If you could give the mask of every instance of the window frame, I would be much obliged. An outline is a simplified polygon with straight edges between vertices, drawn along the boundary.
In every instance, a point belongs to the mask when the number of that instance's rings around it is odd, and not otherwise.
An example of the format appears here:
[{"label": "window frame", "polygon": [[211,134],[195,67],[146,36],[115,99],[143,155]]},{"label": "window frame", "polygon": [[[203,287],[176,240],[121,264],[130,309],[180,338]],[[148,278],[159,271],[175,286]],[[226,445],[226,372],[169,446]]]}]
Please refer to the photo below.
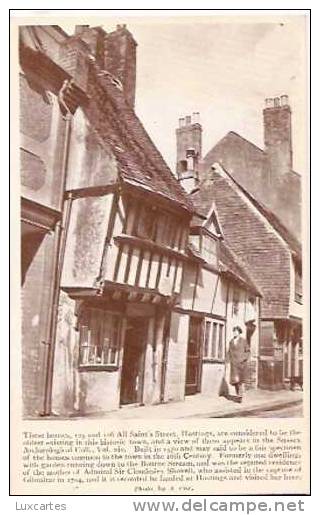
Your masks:
[{"label": "window frame", "polygon": [[[205,327],[203,339],[203,363],[224,363],[226,356],[225,333],[225,322],[224,320],[209,318],[205,318]],[[207,327],[210,327],[209,332],[207,332]]]},{"label": "window frame", "polygon": [[[120,313],[94,306],[85,306],[79,315],[78,324],[78,371],[114,371],[119,370],[121,345],[122,323],[122,317]],[[86,329],[87,335],[87,342],[81,340],[84,329]],[[108,324],[109,332],[105,333],[105,327],[107,316],[110,320]],[[105,362],[103,356],[107,349],[108,358]],[[86,350],[87,358],[83,360],[83,353],[84,349]],[[93,335],[96,339],[96,343],[91,343]],[[97,352],[99,348],[101,353],[99,361]],[[92,350],[94,355],[93,361],[89,361],[92,355]],[[103,337],[103,341],[108,340],[107,347],[102,341]],[[98,319],[94,321],[94,316],[98,315]],[[97,344],[97,340],[101,342],[101,346]],[[97,322],[96,326],[93,325]]]},{"label": "window frame", "polygon": [[294,301],[302,306],[303,302],[303,292],[302,275],[302,271],[300,267],[295,263],[294,264]]}]

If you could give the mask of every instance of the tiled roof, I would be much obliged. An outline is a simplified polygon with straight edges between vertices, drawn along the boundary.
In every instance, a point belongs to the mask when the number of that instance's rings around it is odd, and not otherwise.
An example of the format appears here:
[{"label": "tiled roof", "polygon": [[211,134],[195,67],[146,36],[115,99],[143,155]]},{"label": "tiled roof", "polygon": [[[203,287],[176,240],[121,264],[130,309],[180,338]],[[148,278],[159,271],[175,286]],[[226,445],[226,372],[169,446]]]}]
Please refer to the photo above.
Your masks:
[{"label": "tiled roof", "polygon": [[207,153],[203,159],[203,164],[211,164],[212,160],[215,156],[216,148],[224,144],[229,141],[236,141],[238,140],[241,145],[247,146],[248,151],[252,153],[252,157],[255,153],[255,159],[259,159],[264,162],[265,155],[264,151],[259,147],[234,131],[230,131],[213,146]]},{"label": "tiled roof", "polygon": [[219,262],[221,270],[224,273],[231,274],[239,280],[242,284],[247,286],[252,291],[257,295],[261,296],[261,292],[255,283],[253,279],[247,270],[245,264],[235,255],[225,241],[221,241],[220,244]]},{"label": "tiled roof", "polygon": [[128,104],[121,90],[113,82],[108,75],[102,73],[95,64],[91,63],[90,78],[90,87],[89,94],[92,100],[86,110],[91,123],[98,133],[102,141],[112,147],[117,160],[120,177],[124,180],[163,196],[175,202],[188,211],[193,211],[193,205],[185,192],[171,172],[160,153],[146,131],[143,125],[133,110]]},{"label": "tiled roof", "polygon": [[[247,270],[245,265],[232,251],[225,241],[220,240],[219,263],[219,267],[223,273],[231,274],[243,284],[248,287],[252,291],[258,295],[262,294]],[[210,213],[214,204],[214,201],[212,193],[209,189],[200,189],[190,195],[195,209],[201,216],[195,214],[192,220],[192,224],[195,225],[203,224],[203,219],[207,217]]]},{"label": "tiled roof", "polygon": [[[253,205],[264,217],[287,244],[290,250],[296,258],[301,259],[302,252],[300,243],[283,224],[273,212],[255,199],[247,190],[238,183],[230,173],[224,169],[224,172],[234,184],[250,201]],[[191,196],[196,211],[205,216],[209,213],[212,207],[212,203],[218,193],[214,185],[214,177],[210,184],[210,180],[203,181],[207,184],[203,189],[200,183],[199,190],[195,191]],[[216,173],[217,177],[220,174]]]},{"label": "tiled roof", "polygon": [[291,259],[290,255],[301,256],[301,250],[298,243],[282,225],[275,216],[258,203],[234,181],[234,179],[221,168],[217,166],[216,170],[211,172],[211,176],[200,184],[200,189],[190,195],[196,207],[204,215],[210,212],[213,199],[216,203],[217,211],[227,246],[236,254],[239,264],[244,264],[242,269],[247,272],[262,293],[261,313],[263,318],[288,318],[290,311],[291,271]]},{"label": "tiled roof", "polygon": [[288,245],[291,251],[296,257],[301,259],[302,253],[301,243],[297,240],[293,234],[289,231],[275,214],[269,209],[259,202],[248,192],[240,185],[230,176],[235,183],[247,197],[257,209],[268,221]]},{"label": "tiled roof", "polygon": [[[193,206],[186,193],[174,176],[146,131],[141,121],[127,102],[120,83],[106,71],[99,68],[99,66],[88,57],[87,62],[89,69],[89,80],[88,91],[89,101],[84,109],[93,131],[99,136],[100,143],[112,149],[118,164],[119,180],[127,181],[136,186],[164,197],[188,211],[193,211]],[[47,47],[41,43],[41,32],[35,27],[29,27],[21,32],[21,44],[36,54],[46,55],[47,59],[54,59]],[[56,62],[56,66],[63,67],[63,62]],[[82,46],[86,47],[86,43],[82,42]],[[69,41],[73,37],[67,37]]]},{"label": "tiled roof", "polygon": [[[277,215],[278,219],[284,223],[296,237],[300,239],[300,232],[301,218],[300,214],[301,196],[301,176],[291,169],[281,168],[273,176],[272,185],[270,181],[270,161],[266,152],[245,138],[235,132],[231,131],[216,143],[205,156],[201,163],[200,176],[205,177],[213,164],[218,163],[225,169],[259,202],[263,204]],[[286,203],[282,202],[285,196]]]}]

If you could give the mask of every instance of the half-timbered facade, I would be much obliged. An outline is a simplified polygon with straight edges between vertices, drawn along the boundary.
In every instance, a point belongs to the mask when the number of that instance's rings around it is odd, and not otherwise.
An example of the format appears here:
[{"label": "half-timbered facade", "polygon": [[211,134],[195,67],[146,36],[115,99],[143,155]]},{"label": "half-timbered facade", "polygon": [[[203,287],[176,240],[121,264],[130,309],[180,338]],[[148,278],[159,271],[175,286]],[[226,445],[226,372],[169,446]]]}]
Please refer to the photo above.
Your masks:
[{"label": "half-timbered facade", "polygon": [[226,355],[233,327],[237,325],[241,327],[251,349],[249,373],[247,379],[247,387],[257,386],[257,362],[259,333],[257,329],[259,324],[259,303],[260,293],[242,264],[232,252],[225,242],[222,230],[218,220],[216,207],[213,201],[210,209],[204,215],[203,200],[199,194],[193,199],[197,214],[193,217],[190,228],[189,245],[190,252],[196,259],[185,264],[180,306],[173,309],[186,319],[184,323],[189,327],[187,339],[186,381],[185,394],[202,393],[206,395],[218,395],[222,378],[228,371],[226,365]]}]

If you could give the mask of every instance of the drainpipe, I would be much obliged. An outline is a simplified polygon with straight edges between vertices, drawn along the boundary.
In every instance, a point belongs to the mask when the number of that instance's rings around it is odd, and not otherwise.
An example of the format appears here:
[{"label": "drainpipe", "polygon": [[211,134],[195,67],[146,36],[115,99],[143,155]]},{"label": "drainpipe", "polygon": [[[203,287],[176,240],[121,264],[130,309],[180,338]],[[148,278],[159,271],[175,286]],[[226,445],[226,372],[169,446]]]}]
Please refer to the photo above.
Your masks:
[{"label": "drainpipe", "polygon": [[[54,366],[55,344],[57,328],[60,288],[61,277],[66,245],[66,240],[70,218],[72,198],[70,194],[65,201],[62,210],[62,219],[56,225],[55,229],[54,244],[53,273],[53,283],[51,293],[51,299],[49,311],[49,319],[47,329],[46,349],[47,349],[45,360],[45,377],[44,396],[42,416],[48,416],[52,414],[52,391]],[[66,122],[66,128],[63,153],[62,174],[62,187],[61,196],[63,196],[66,188],[67,174],[69,153],[72,121],[72,116],[69,111],[65,116]]]},{"label": "drainpipe", "polygon": [[226,304],[225,321],[226,319],[225,328],[225,368],[226,366],[226,362],[227,344],[227,329],[229,325],[228,314],[229,295],[230,286],[230,282],[228,279],[227,284],[226,300]]},{"label": "drainpipe", "polygon": [[260,373],[260,368],[261,348],[261,330],[262,332],[261,325],[261,297],[258,297],[258,347],[257,366],[257,371],[256,386],[258,389],[259,385],[259,381],[260,377],[259,371]]}]

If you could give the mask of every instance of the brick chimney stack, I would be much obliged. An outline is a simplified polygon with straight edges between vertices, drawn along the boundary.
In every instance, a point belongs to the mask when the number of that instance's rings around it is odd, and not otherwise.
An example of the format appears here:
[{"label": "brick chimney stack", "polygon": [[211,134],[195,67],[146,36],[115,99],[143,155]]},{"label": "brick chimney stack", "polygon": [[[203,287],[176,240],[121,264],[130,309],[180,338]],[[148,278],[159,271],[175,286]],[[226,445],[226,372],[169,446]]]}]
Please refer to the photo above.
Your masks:
[{"label": "brick chimney stack", "polygon": [[280,97],[270,98],[265,99],[265,107],[263,111],[264,127],[264,139],[265,151],[268,157],[271,176],[275,178],[278,177],[292,169],[292,151],[291,128],[291,110],[289,104],[287,94]]},{"label": "brick chimney stack", "polygon": [[116,30],[105,35],[104,44],[104,69],[106,70],[116,77],[122,84],[126,99],[130,107],[134,108],[136,83],[136,48],[137,44],[125,24],[117,25]]},{"label": "brick chimney stack", "polygon": [[179,118],[179,126],[176,130],[177,156],[177,161],[176,170],[178,179],[187,192],[192,191],[199,181],[199,162],[201,158],[202,146],[202,126],[201,128],[199,113],[197,112],[192,114],[192,116],[189,115],[184,118]]}]

